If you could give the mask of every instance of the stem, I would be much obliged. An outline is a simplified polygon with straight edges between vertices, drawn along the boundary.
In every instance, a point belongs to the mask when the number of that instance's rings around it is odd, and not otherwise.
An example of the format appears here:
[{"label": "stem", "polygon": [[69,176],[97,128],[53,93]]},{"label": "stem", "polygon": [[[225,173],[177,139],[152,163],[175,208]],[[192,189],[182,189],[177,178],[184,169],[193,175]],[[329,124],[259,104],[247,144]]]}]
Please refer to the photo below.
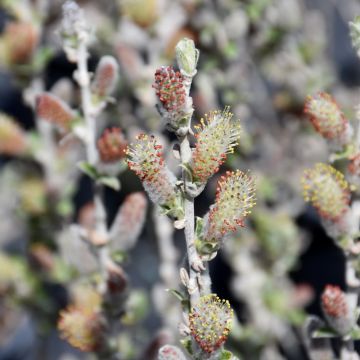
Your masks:
[{"label": "stem", "polygon": [[194,210],[194,199],[187,191],[187,184],[189,181],[189,176],[187,170],[185,169],[187,164],[191,161],[192,154],[189,141],[188,134],[181,138],[180,147],[180,151],[181,161],[183,165],[183,170],[182,174],[184,185],[185,194],[184,197],[185,221],[185,228],[184,230],[186,243],[189,268],[189,274],[190,280],[188,289],[191,303],[192,305],[196,303],[200,296],[199,281],[200,271],[205,269],[203,264],[197,252],[195,244],[195,233]]},{"label": "stem", "polygon": [[[96,116],[91,101],[90,82],[90,78],[87,63],[88,53],[86,43],[86,36],[79,36],[78,59],[78,70],[76,76],[78,82],[81,90],[81,104],[87,130],[86,147],[86,151],[87,161],[92,165],[96,165],[98,158],[96,143]],[[95,229],[97,234],[103,238],[106,244],[108,233],[106,221],[106,213],[104,205],[102,201],[102,186],[98,184],[94,184],[94,191],[95,215]],[[104,282],[106,281],[106,264],[109,259],[109,252],[106,245],[104,245],[100,247],[99,246],[97,254]]]},{"label": "stem", "polygon": [[91,103],[90,80],[87,64],[88,54],[86,43],[86,39],[85,35],[82,37],[79,36],[78,59],[78,70],[76,75],[78,83],[81,89],[81,100],[83,113],[87,129],[86,149],[87,157],[88,162],[92,165],[96,164],[98,157],[96,145],[96,124],[95,113],[93,107]]},{"label": "stem", "polygon": [[103,283],[100,286],[101,293],[106,291],[106,283],[108,279],[108,274],[106,266],[110,260],[109,247],[107,246],[108,236],[109,238],[106,222],[106,211],[102,199],[103,188],[100,184],[95,184],[94,189],[95,218],[95,231],[105,243],[101,246],[97,248],[97,252],[98,260],[102,276]]},{"label": "stem", "polygon": [[171,288],[178,280],[178,274],[177,265],[178,253],[176,248],[173,242],[173,227],[171,222],[166,216],[161,214],[158,208],[157,211],[153,212],[153,219],[155,226],[155,230],[158,244],[160,261],[160,277],[162,281],[166,288]]},{"label": "stem", "polygon": [[[92,104],[90,86],[90,77],[87,64],[88,53],[87,48],[87,34],[79,33],[79,43],[77,57],[77,68],[76,78],[81,90],[81,105],[86,126],[87,132],[87,136],[85,141],[86,151],[86,156],[87,160],[91,165],[96,166],[98,159],[98,153],[96,143],[96,117],[98,113]],[[95,231],[96,235],[100,240],[102,244],[96,244],[96,255],[99,265],[101,273],[101,282],[99,285],[99,290],[104,296],[107,290],[108,274],[107,267],[111,261],[108,243],[109,238],[109,234],[107,226],[107,217],[105,207],[102,200],[103,194],[103,186],[95,182],[93,185],[94,191],[95,219]],[[104,354],[100,353],[97,354],[99,359],[111,359],[116,360],[121,358],[116,349],[115,350],[110,345]],[[104,318],[109,327],[109,334],[111,336],[113,320],[108,312],[103,311]]]},{"label": "stem", "polygon": [[166,330],[171,330],[171,333],[177,333],[178,329],[178,324],[182,318],[182,312],[178,305],[178,300],[174,297],[166,297],[166,301],[162,301],[160,306],[158,306],[158,295],[162,296],[157,291],[160,287],[162,295],[166,289],[174,288],[174,284],[178,284],[179,274],[178,267],[177,269],[178,252],[175,246],[173,237],[174,229],[172,222],[167,216],[161,214],[159,208],[153,212],[153,218],[159,252],[159,275],[161,280],[161,284],[155,285],[154,289],[153,298],[158,313],[161,317]]}]

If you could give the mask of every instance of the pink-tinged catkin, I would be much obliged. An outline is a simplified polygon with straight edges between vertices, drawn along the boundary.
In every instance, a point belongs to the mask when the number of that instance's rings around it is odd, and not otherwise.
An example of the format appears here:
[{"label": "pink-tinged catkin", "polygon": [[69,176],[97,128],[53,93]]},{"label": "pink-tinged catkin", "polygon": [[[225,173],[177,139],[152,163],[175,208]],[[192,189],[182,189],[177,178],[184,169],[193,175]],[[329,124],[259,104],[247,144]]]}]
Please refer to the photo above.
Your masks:
[{"label": "pink-tinged catkin", "polygon": [[172,345],[165,345],[159,349],[158,360],[186,360],[186,358],[182,351],[177,347]]},{"label": "pink-tinged catkin", "polygon": [[305,170],[302,178],[303,194],[305,201],[310,202],[317,210],[320,216],[327,220],[334,222],[339,221],[349,208],[350,194],[350,190],[349,185],[345,179],[344,175],[331,166],[323,163],[317,163],[314,168]]},{"label": "pink-tinged catkin", "polygon": [[68,341],[72,346],[86,352],[94,352],[101,351],[105,343],[104,335],[106,330],[106,327],[102,318],[97,312],[92,312],[84,311],[80,308],[74,306],[70,306],[60,314],[60,319],[58,323],[58,327],[61,337]]},{"label": "pink-tinged catkin", "polygon": [[30,61],[33,54],[38,43],[39,35],[37,30],[32,23],[14,22],[9,22],[6,26],[3,36],[5,47],[5,53],[6,59],[9,64],[22,64],[26,63]]},{"label": "pink-tinged catkin", "polygon": [[110,231],[110,238],[112,242],[112,247],[118,249],[127,250],[133,247],[142,230],[145,220],[147,208],[147,198],[143,192],[137,192],[131,194],[126,197],[117,214]]},{"label": "pink-tinged catkin", "polygon": [[349,159],[348,170],[351,175],[360,176],[360,153],[356,153],[356,154],[350,157]]},{"label": "pink-tinged catkin", "polygon": [[16,123],[14,119],[4,114],[0,114],[0,154],[3,154],[13,156],[20,155],[24,153],[26,149],[26,137],[25,133],[20,126]]},{"label": "pink-tinged catkin", "polygon": [[304,112],[308,115],[310,120],[316,131],[322,135],[325,138],[329,140],[335,140],[343,144],[349,141],[348,137],[350,125],[348,121],[331,95],[323,92],[320,92],[313,96],[308,96],[305,102]]},{"label": "pink-tinged catkin", "polygon": [[155,81],[153,85],[156,91],[156,95],[163,106],[168,112],[177,112],[181,111],[186,99],[186,95],[184,86],[183,81],[183,77],[179,71],[175,71],[171,66],[164,66],[156,70],[155,75]]},{"label": "pink-tinged catkin", "polygon": [[49,93],[44,93],[39,95],[36,102],[36,112],[39,118],[45,120],[58,126],[64,130],[70,130],[71,123],[74,119],[75,115],[68,105],[59,98]]},{"label": "pink-tinged catkin", "polygon": [[351,330],[353,323],[353,319],[352,319],[345,293],[337,286],[327,285],[324,290],[321,296],[321,305],[323,313],[330,326],[337,332],[341,335],[345,335]]},{"label": "pink-tinged catkin", "polygon": [[197,140],[193,154],[192,170],[194,181],[205,182],[215,173],[219,170],[219,168],[225,161],[228,153],[233,153],[235,147],[238,143],[241,129],[239,121],[233,120],[233,114],[229,111],[229,107],[225,107],[224,111],[212,111],[208,114],[205,114],[205,119],[201,119],[200,124],[194,127],[197,132],[195,136]]},{"label": "pink-tinged catkin", "polygon": [[228,301],[220,299],[216,294],[210,294],[201,297],[196,305],[191,310],[189,314],[189,320],[191,335],[203,351],[207,353],[212,353],[222,346],[226,340],[231,329],[233,318],[233,312]]},{"label": "pink-tinged catkin", "polygon": [[125,273],[122,268],[110,260],[106,265],[107,277],[107,295],[110,300],[116,298],[117,296],[122,295],[126,287],[128,282],[127,277]]},{"label": "pink-tinged catkin", "polygon": [[135,172],[142,182],[144,187],[150,198],[155,204],[168,207],[170,209],[175,206],[176,200],[175,185],[176,181],[175,177],[166,166],[164,160],[162,150],[162,145],[158,144],[154,136],[149,136],[145,134],[138,135],[134,144],[130,144],[127,149],[128,163],[129,168]]},{"label": "pink-tinged catkin", "polygon": [[345,295],[338,286],[327,285],[323,293],[322,294],[321,299],[322,307],[325,313],[329,316],[337,318],[346,316],[348,310],[348,306],[346,302]]},{"label": "pink-tinged catkin", "polygon": [[100,61],[96,69],[94,79],[92,83],[91,89],[93,94],[100,98],[104,98],[110,95],[114,90],[118,80],[118,73],[119,69],[118,64],[114,57],[110,56],[103,56]]},{"label": "pink-tinged catkin", "polygon": [[252,207],[256,204],[255,193],[255,186],[253,178],[239,170],[234,171],[228,171],[225,176],[221,176],[217,186],[216,197],[215,203],[211,206],[209,211],[205,218],[204,231],[203,237],[205,241],[216,242],[221,241],[226,235],[244,226],[244,218],[251,213]]},{"label": "pink-tinged catkin", "polygon": [[127,142],[120,128],[113,127],[113,128],[106,129],[98,141],[97,144],[101,161],[105,163],[109,163],[119,161],[125,157],[125,151],[127,146]]}]

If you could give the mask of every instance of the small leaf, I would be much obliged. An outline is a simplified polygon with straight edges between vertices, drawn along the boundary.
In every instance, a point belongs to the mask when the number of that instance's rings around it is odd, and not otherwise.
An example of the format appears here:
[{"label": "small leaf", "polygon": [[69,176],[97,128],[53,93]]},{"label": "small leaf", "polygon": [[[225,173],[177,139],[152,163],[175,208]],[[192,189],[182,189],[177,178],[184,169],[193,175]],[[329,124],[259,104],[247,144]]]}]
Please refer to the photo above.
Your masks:
[{"label": "small leaf", "polygon": [[85,161],[81,162],[80,161],[77,165],[82,171],[84,173],[90,177],[95,180],[99,177],[99,174],[97,170],[94,166],[89,163]]},{"label": "small leaf", "polygon": [[182,301],[186,299],[178,290],[174,289],[167,289],[165,290],[175,296],[178,300]]},{"label": "small leaf", "polygon": [[203,230],[203,226],[204,222],[203,218],[199,217],[196,217],[196,223],[195,232],[196,238],[201,239],[201,237]]},{"label": "small leaf", "polygon": [[219,249],[219,244],[217,243],[205,242],[198,239],[195,241],[196,247],[200,255],[210,255],[217,252]]},{"label": "small leaf", "polygon": [[226,350],[222,350],[220,354],[219,355],[218,359],[221,360],[230,360],[234,359],[234,358],[231,352]]},{"label": "small leaf", "polygon": [[350,335],[351,339],[356,340],[360,340],[360,328],[357,326],[355,326],[350,333]]},{"label": "small leaf", "polygon": [[185,299],[181,301],[181,304],[184,311],[189,312],[191,309],[191,304],[189,299]]},{"label": "small leaf", "polygon": [[314,339],[315,338],[329,338],[338,337],[339,335],[331,329],[329,328],[321,328],[321,329],[314,331],[312,335]]},{"label": "small leaf", "polygon": [[188,337],[184,339],[179,340],[182,345],[187,351],[191,356],[193,353],[192,346],[192,342],[190,338]]},{"label": "small leaf", "polygon": [[128,258],[127,253],[125,251],[119,250],[117,250],[111,253],[111,255],[112,261],[113,259],[116,263],[121,264],[125,262]]},{"label": "small leaf", "polygon": [[340,151],[332,154],[331,154],[329,158],[329,161],[332,163],[338,160],[347,159],[353,155],[355,154],[355,148],[354,144],[350,144],[346,146]]},{"label": "small leaf", "polygon": [[117,191],[119,191],[121,186],[118,178],[110,176],[100,176],[98,179],[99,182]]}]

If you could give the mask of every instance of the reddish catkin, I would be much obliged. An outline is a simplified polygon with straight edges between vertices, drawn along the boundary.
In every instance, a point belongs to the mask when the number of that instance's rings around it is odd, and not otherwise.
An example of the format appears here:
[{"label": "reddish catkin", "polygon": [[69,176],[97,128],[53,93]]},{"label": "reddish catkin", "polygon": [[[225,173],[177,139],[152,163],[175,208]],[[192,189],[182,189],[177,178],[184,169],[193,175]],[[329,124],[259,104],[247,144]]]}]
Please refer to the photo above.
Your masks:
[{"label": "reddish catkin", "polygon": [[103,56],[100,60],[95,72],[94,79],[91,86],[92,93],[100,98],[108,97],[114,90],[118,80],[118,73],[119,69],[118,64],[114,57],[110,56]]},{"label": "reddish catkin", "polygon": [[62,311],[60,315],[60,319],[58,323],[58,327],[61,337],[65,339],[74,347],[87,352],[93,352],[100,351],[104,345],[105,324],[100,315],[96,312],[92,313],[70,305],[66,310]]},{"label": "reddish catkin", "polygon": [[353,321],[352,317],[347,300],[346,295],[338,286],[331,285],[327,285],[324,290],[321,297],[321,305],[323,313],[330,326],[338,333],[341,335],[347,334],[351,329],[353,325]]},{"label": "reddish catkin", "polygon": [[49,93],[44,93],[39,95],[36,102],[36,112],[39,118],[45,120],[58,126],[64,130],[69,130],[72,122],[75,117],[74,113],[66,103],[59,98]]},{"label": "reddish catkin", "polygon": [[19,125],[15,121],[15,120],[8,116],[0,113],[0,154],[10,155],[14,156],[23,154],[26,149],[26,137],[25,133]]},{"label": "reddish catkin", "polygon": [[147,200],[145,194],[142,192],[137,192],[131,194],[126,197],[115,218],[109,234],[112,242],[112,248],[116,249],[127,250],[133,247],[143,227],[145,220],[147,208]]},{"label": "reddish catkin", "polygon": [[150,198],[155,204],[171,207],[175,204],[176,200],[175,187],[176,178],[175,177],[166,166],[163,158],[162,147],[156,140],[154,136],[149,136],[145,134],[141,134],[137,136],[135,143],[129,145],[126,151],[129,160],[127,160],[129,168],[135,172],[142,182],[144,187]]},{"label": "reddish catkin", "polygon": [[348,308],[344,294],[338,286],[327,285],[321,297],[322,308],[326,314],[332,317],[338,318],[346,316],[347,312],[348,312]]},{"label": "reddish catkin", "polygon": [[228,301],[220,299],[216,294],[210,294],[201,297],[196,305],[191,310],[189,314],[189,319],[191,335],[205,353],[211,353],[217,350],[226,341],[232,325],[233,317],[233,312]]},{"label": "reddish catkin", "polygon": [[233,153],[235,147],[238,143],[241,129],[239,121],[233,120],[233,114],[229,111],[229,107],[225,107],[224,111],[212,111],[208,114],[205,114],[205,119],[201,119],[200,124],[194,127],[197,132],[195,136],[197,140],[193,154],[192,166],[192,170],[194,181],[205,182],[215,173],[219,170],[219,168],[225,161],[228,153]]},{"label": "reddish catkin", "polygon": [[350,157],[349,159],[348,170],[351,175],[360,176],[360,153],[356,153],[356,154]]},{"label": "reddish catkin", "polygon": [[313,96],[308,96],[305,102],[304,112],[307,114],[316,131],[322,135],[325,138],[329,140],[336,140],[342,143],[347,142],[348,138],[348,134],[350,126],[348,121],[331,95],[323,92],[320,92]]},{"label": "reddish catkin", "polygon": [[333,222],[337,222],[346,212],[349,208],[350,194],[350,190],[349,185],[345,179],[344,175],[331,166],[323,163],[319,163],[314,166],[314,168],[305,170],[302,179],[304,201],[310,202],[317,210],[320,216]]},{"label": "reddish catkin", "polygon": [[210,211],[205,218],[204,234],[203,236],[206,241],[219,241],[230,232],[233,232],[244,225],[244,218],[251,213],[251,208],[256,204],[255,193],[255,187],[254,180],[247,174],[239,170],[234,171],[228,171],[225,176],[221,176],[217,187],[215,203],[210,207]]},{"label": "reddish catkin", "polygon": [[159,349],[158,360],[186,360],[186,358],[182,351],[177,347],[172,345],[165,345]]},{"label": "reddish catkin", "polygon": [[153,85],[156,91],[156,95],[163,106],[168,112],[177,112],[181,111],[186,99],[186,95],[184,86],[183,82],[183,78],[180,72],[176,71],[170,66],[164,66],[156,70],[155,75],[155,81]]},{"label": "reddish catkin", "polygon": [[5,47],[5,54],[8,64],[22,64],[26,63],[30,61],[33,54],[38,43],[39,37],[38,31],[33,24],[29,23],[17,22],[11,22],[6,25],[5,30],[3,36]]},{"label": "reddish catkin", "polygon": [[127,142],[120,128],[113,127],[105,130],[100,138],[97,143],[98,148],[101,161],[105,163],[110,163],[118,161],[125,157],[125,151],[127,146]]}]

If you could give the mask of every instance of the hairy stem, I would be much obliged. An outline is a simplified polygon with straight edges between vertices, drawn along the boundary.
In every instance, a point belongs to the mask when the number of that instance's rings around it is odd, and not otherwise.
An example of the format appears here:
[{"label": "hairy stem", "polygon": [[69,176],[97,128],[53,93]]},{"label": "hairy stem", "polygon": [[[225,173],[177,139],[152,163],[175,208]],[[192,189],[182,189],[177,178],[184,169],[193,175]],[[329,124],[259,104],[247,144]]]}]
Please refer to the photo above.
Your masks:
[{"label": "hairy stem", "polygon": [[[96,143],[96,112],[91,102],[90,79],[87,63],[88,54],[86,41],[86,37],[83,38],[79,33],[79,42],[77,62],[78,67],[76,77],[81,90],[81,105],[86,126],[87,136],[85,141],[86,149],[86,156],[87,160],[91,165],[96,166],[98,159],[98,153]],[[94,192],[95,218],[95,225],[96,241],[101,243],[96,243],[96,255],[99,265],[101,273],[101,282],[99,285],[99,290],[101,294],[105,294],[107,287],[108,275],[107,266],[111,261],[108,244],[108,240],[109,236],[107,226],[107,217],[105,207],[103,201],[103,185],[96,183],[93,184]],[[103,353],[97,354],[99,359],[106,359],[117,360],[121,358],[116,349],[110,347]],[[104,317],[109,326],[110,334],[113,320],[105,310]]]},{"label": "hairy stem", "polygon": [[190,297],[191,304],[195,304],[200,296],[199,285],[199,281],[200,271],[205,269],[195,247],[195,233],[194,210],[194,198],[186,191],[189,180],[189,176],[185,166],[190,163],[192,155],[188,135],[182,137],[180,144],[180,154],[183,167],[183,171],[182,175],[183,179],[185,192],[184,197],[185,223],[185,230],[184,228],[189,268],[189,272],[190,280],[188,289]]},{"label": "hairy stem", "polygon": [[87,65],[88,53],[85,39],[80,39],[78,50],[78,70],[76,76],[78,82],[81,90],[81,99],[83,115],[85,120],[87,131],[86,146],[87,160],[91,165],[95,165],[97,161],[98,157],[96,145],[96,122],[94,109],[91,102],[90,82],[90,78]]}]

